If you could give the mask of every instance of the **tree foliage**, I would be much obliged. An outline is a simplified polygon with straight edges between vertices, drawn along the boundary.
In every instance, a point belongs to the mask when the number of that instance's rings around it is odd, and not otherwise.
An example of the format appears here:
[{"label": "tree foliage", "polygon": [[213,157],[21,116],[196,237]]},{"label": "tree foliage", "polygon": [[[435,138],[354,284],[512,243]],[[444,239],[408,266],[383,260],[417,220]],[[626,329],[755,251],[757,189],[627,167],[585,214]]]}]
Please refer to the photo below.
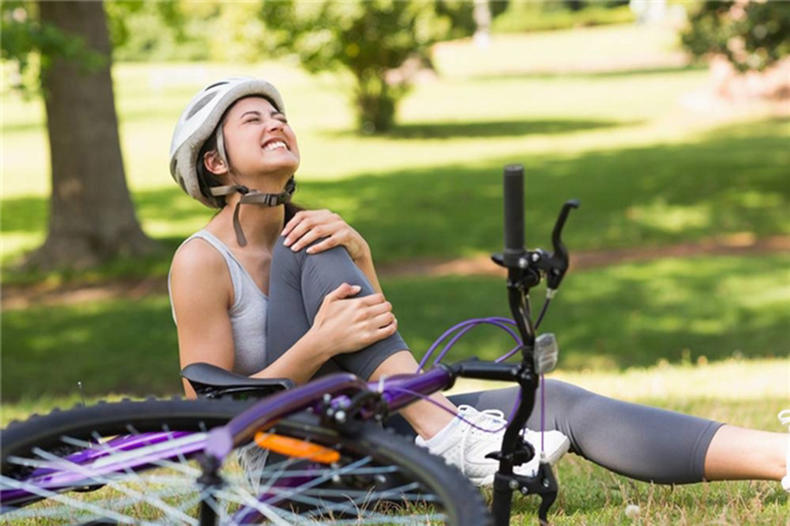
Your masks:
[{"label": "tree foliage", "polygon": [[[9,0],[0,3],[0,47],[2,58],[16,63],[19,74],[12,83],[13,87],[22,89],[28,96],[37,92],[40,86],[40,77],[55,59],[62,58],[76,63],[86,72],[97,70],[105,65],[109,58],[88,47],[83,36],[67,33],[54,25],[41,20],[38,3],[27,0]],[[143,51],[157,46],[166,39],[186,40],[183,28],[187,15],[179,2],[147,2],[143,0],[126,0],[122,2],[106,2],[105,7],[107,23],[114,52],[128,47]],[[142,24],[147,24],[151,32],[141,31]],[[200,42],[199,46],[205,50],[205,42]],[[135,58],[141,58],[139,52]]]},{"label": "tree foliage", "polygon": [[474,27],[470,21],[472,16],[472,3],[459,0],[419,1],[387,0],[355,1],[321,0],[307,2],[289,1],[264,1],[261,14],[267,29],[265,43],[271,53],[295,52],[306,69],[313,72],[344,68],[353,75],[355,82],[353,101],[360,129],[367,132],[386,131],[393,123],[397,103],[407,92],[410,85],[410,76],[393,72],[408,59],[424,62],[429,59],[430,44],[449,37],[470,34]]},{"label": "tree foliage", "polygon": [[763,70],[790,54],[790,2],[776,1],[763,2],[742,0],[732,3],[716,1],[705,1],[689,18],[690,25],[682,34],[683,45],[695,56],[700,57],[712,54],[725,56],[738,71]]},{"label": "tree foliage", "polygon": [[42,22],[38,15],[38,7],[35,3],[27,1],[5,1],[0,4],[0,52],[3,59],[16,62],[19,74],[12,82],[12,86],[23,90],[28,94],[38,91],[40,74],[50,66],[55,59],[61,58],[79,63],[84,70],[89,71],[101,67],[107,58],[89,48],[82,37],[69,34],[51,24]]}]

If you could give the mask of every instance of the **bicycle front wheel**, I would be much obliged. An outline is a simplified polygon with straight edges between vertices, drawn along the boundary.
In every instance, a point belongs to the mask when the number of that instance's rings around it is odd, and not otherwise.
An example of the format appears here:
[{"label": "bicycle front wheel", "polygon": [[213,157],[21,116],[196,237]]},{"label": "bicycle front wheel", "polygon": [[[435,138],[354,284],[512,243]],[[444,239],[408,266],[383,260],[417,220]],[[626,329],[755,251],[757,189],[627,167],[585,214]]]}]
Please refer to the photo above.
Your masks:
[{"label": "bicycle front wheel", "polygon": [[146,400],[102,404],[32,417],[28,421],[12,424],[2,432],[2,475],[0,489],[4,522],[16,524],[139,524],[197,524],[201,502],[207,503],[220,524],[445,524],[476,526],[490,522],[480,493],[455,469],[401,437],[369,424],[351,437],[321,426],[313,415],[299,415],[282,420],[275,427],[257,434],[255,441],[240,447],[221,468],[222,485],[207,487],[198,482],[202,472],[197,460],[209,428],[225,423],[250,405],[232,400]]}]

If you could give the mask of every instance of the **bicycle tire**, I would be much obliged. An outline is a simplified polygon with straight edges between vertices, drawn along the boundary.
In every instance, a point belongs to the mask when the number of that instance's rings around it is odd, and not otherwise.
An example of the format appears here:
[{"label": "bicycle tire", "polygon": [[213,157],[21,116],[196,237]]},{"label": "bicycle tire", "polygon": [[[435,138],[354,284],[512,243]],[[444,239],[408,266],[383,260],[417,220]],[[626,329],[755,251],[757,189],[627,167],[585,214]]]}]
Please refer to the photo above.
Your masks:
[{"label": "bicycle tire", "polygon": [[[239,521],[238,501],[252,507],[244,519],[254,518],[256,522],[287,523],[415,524],[419,523],[479,526],[491,522],[479,491],[454,468],[404,438],[372,424],[365,424],[352,437],[322,426],[314,415],[298,414],[278,422],[270,432],[338,452],[339,460],[330,466],[277,453],[256,473],[249,466],[261,458],[260,448],[253,443],[239,448],[236,461],[226,462],[222,472],[225,485],[210,495],[221,524]],[[77,450],[116,435],[164,431],[187,432],[196,439],[212,427],[225,423],[251,404],[231,400],[130,400],[50,413],[10,425],[0,433],[2,448],[2,476],[0,487],[4,492],[41,483],[35,470],[54,462],[63,465]],[[113,523],[195,524],[201,490],[195,479],[201,472],[193,455],[173,456],[144,469],[122,470],[94,476],[78,471],[84,478],[70,487],[44,493],[37,503],[3,503],[3,521],[37,524],[84,523],[100,524]],[[111,453],[103,458],[110,464],[128,453]],[[265,489],[266,500],[253,488],[261,483]],[[300,482],[308,469],[313,485]]]}]

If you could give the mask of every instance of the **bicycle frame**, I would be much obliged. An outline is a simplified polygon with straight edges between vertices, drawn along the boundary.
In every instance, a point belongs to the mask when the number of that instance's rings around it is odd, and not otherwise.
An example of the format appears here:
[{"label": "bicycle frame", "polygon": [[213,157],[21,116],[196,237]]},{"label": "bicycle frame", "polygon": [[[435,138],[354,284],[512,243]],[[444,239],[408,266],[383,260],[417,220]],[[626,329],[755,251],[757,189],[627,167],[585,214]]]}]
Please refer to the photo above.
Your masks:
[{"label": "bicycle frame", "polygon": [[[89,475],[102,475],[118,471],[139,470],[173,457],[199,455],[203,469],[199,482],[208,489],[223,484],[218,470],[235,447],[249,442],[257,431],[269,429],[284,417],[306,410],[321,416],[323,423],[345,433],[353,433],[355,424],[368,420],[384,420],[386,415],[405,407],[419,398],[451,387],[458,377],[517,382],[521,388],[521,397],[514,415],[505,432],[501,451],[493,455],[501,464],[494,480],[493,512],[496,525],[509,524],[512,491],[517,490],[524,494],[539,494],[542,500],[538,513],[541,523],[546,523],[548,510],[557,495],[557,484],[549,464],[541,462],[536,476],[528,477],[515,474],[512,468],[532,459],[536,451],[518,435],[532,412],[541,372],[534,357],[535,331],[531,319],[528,299],[529,289],[539,283],[542,272],[548,275],[550,290],[556,289],[567,267],[567,254],[560,240],[560,233],[570,209],[579,205],[574,202],[565,203],[553,233],[555,253],[550,256],[542,250],[526,251],[523,247],[523,168],[510,166],[505,169],[506,207],[506,247],[503,255],[493,255],[494,260],[508,269],[507,287],[510,306],[522,339],[520,363],[499,363],[470,360],[449,365],[441,364],[423,373],[398,375],[373,382],[365,382],[350,373],[338,373],[320,378],[302,386],[267,396],[222,426],[205,433],[176,432],[147,433],[133,438],[119,437],[65,458],[66,470],[52,464],[38,468],[23,486],[1,491],[0,500],[8,506],[27,502],[63,488],[74,488]],[[201,506],[201,523],[214,524],[214,509],[204,501]],[[237,513],[240,522],[252,521],[257,514],[245,508]],[[129,453],[119,459],[108,455],[118,451]],[[111,463],[103,462],[104,457],[116,459]],[[258,498],[264,503],[267,495]]]}]

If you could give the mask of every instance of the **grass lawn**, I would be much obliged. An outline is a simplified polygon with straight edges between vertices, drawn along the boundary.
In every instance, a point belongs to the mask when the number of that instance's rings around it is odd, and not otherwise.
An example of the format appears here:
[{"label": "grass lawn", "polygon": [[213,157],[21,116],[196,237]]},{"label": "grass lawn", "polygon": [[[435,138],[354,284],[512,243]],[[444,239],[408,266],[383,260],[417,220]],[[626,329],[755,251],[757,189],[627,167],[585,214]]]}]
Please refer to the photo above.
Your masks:
[{"label": "grass lawn", "polygon": [[[784,255],[753,257],[699,257],[692,261],[672,260],[620,265],[568,274],[541,330],[556,332],[562,349],[561,367],[565,370],[622,369],[631,366],[649,366],[659,362],[684,363],[722,360],[731,357],[786,357],[789,353],[786,329],[790,324],[790,256]],[[3,312],[2,346],[3,350],[2,392],[3,400],[36,399],[42,392],[60,395],[77,394],[78,380],[89,397],[111,392],[160,395],[179,392],[176,336],[167,296],[156,295],[134,300],[113,300],[11,310]],[[457,277],[433,278],[413,277],[386,279],[382,284],[395,309],[403,337],[420,357],[443,330],[464,319],[508,314],[503,280],[496,277]],[[474,356],[492,360],[512,347],[508,336],[492,328],[479,328],[464,337],[449,356],[451,360]],[[537,294],[533,300],[536,309],[542,299]]]},{"label": "grass lawn", "polygon": [[[283,61],[241,67],[242,73],[270,77],[284,91],[290,119],[298,135],[303,157],[297,203],[337,210],[369,239],[378,261],[390,263],[418,258],[450,258],[490,251],[500,240],[501,169],[505,163],[522,162],[527,168],[526,198],[529,242],[543,243],[560,203],[571,196],[582,199],[581,219],[568,229],[568,242],[577,249],[669,244],[745,232],[759,237],[790,231],[785,165],[789,165],[790,120],[773,116],[761,105],[710,113],[690,111],[681,101],[706,84],[707,72],[680,66],[647,67],[665,64],[673,33],[654,29],[643,34],[628,26],[521,36],[502,36],[484,53],[463,42],[438,48],[436,60],[441,76],[420,81],[401,105],[399,126],[388,135],[369,137],[350,132],[352,120],[343,90],[349,79],[333,74],[310,77]],[[151,265],[111,265],[102,271],[110,277],[136,271],[163,276],[174,244],[207,222],[211,212],[183,195],[167,174],[167,150],[173,125],[184,102],[205,82],[240,70],[224,64],[120,64],[114,69],[124,160],[137,211],[147,233],[163,241],[165,248]],[[40,280],[40,276],[16,273],[7,265],[43,239],[47,219],[48,163],[41,104],[4,93],[2,227],[4,283]],[[610,71],[599,59],[593,71],[582,70],[595,54],[611,58]],[[586,53],[575,53],[584,41]],[[511,60],[520,53],[530,58]],[[67,275],[58,279],[86,279]]]},{"label": "grass lawn", "polygon": [[[556,468],[561,488],[559,497],[552,509],[551,522],[558,525],[663,524],[699,525],[703,524],[773,525],[786,524],[788,498],[776,482],[735,482],[688,485],[672,487],[633,481],[610,472],[574,455],[566,455]],[[624,372],[585,371],[581,372],[559,371],[551,376],[621,399],[685,412],[741,425],[776,431],[782,430],[774,417],[776,412],[787,406],[788,387],[785,381],[790,363],[786,358],[766,360],[730,360],[698,366],[664,364],[647,368],[631,368]],[[43,413],[55,406],[69,407],[80,400],[74,394],[63,397],[47,397],[20,403],[4,403],[2,425],[36,411]],[[536,524],[537,499],[515,496],[512,524]],[[486,388],[494,385],[462,381],[454,388],[455,392]],[[626,518],[625,505],[639,505],[639,519]]]},{"label": "grass lawn", "polygon": [[[730,236],[760,238],[789,233],[790,117],[757,103],[713,112],[691,111],[683,101],[707,82],[707,72],[678,64],[671,31],[624,26],[497,38],[487,52],[458,41],[436,49],[438,76],[421,79],[399,109],[399,126],[386,136],[361,136],[351,131],[352,119],[344,94],[349,79],[333,73],[310,77],[286,61],[234,66],[218,64],[118,64],[113,71],[127,177],[144,229],[164,246],[162,252],[144,261],[119,260],[90,271],[42,275],[14,270],[13,263],[43,240],[47,223],[48,161],[41,103],[2,93],[2,285],[26,284],[40,288],[165,277],[172,251],[183,238],[203,226],[212,213],[183,195],[167,173],[167,153],[172,127],[182,106],[199,87],[221,76],[240,73],[267,77],[282,89],[303,156],[297,203],[337,210],[367,237],[378,262],[391,265],[425,259],[447,259],[489,253],[501,248],[501,171],[504,164],[521,161],[526,167],[527,245],[548,247],[550,229],[562,201],[575,196],[583,202],[565,229],[569,250],[652,247]],[[613,265],[569,274],[542,330],[556,331],[562,350],[558,376],[611,396],[776,431],[775,413],[789,404],[790,254],[730,257],[710,256]],[[4,309],[2,316],[2,422],[87,399],[172,394],[180,390],[175,332],[166,295]],[[787,496],[774,484],[746,482],[669,488],[630,481],[571,455],[559,465],[562,492],[554,509],[554,524],[788,524]],[[468,318],[507,314],[503,279],[492,277],[409,277],[382,279],[406,340],[418,355],[448,326]],[[450,359],[476,356],[490,360],[510,348],[507,338],[490,328],[479,328],[460,342]],[[533,524],[535,507],[530,499],[517,498],[515,524]],[[624,517],[626,503],[641,506],[638,520]]]}]

